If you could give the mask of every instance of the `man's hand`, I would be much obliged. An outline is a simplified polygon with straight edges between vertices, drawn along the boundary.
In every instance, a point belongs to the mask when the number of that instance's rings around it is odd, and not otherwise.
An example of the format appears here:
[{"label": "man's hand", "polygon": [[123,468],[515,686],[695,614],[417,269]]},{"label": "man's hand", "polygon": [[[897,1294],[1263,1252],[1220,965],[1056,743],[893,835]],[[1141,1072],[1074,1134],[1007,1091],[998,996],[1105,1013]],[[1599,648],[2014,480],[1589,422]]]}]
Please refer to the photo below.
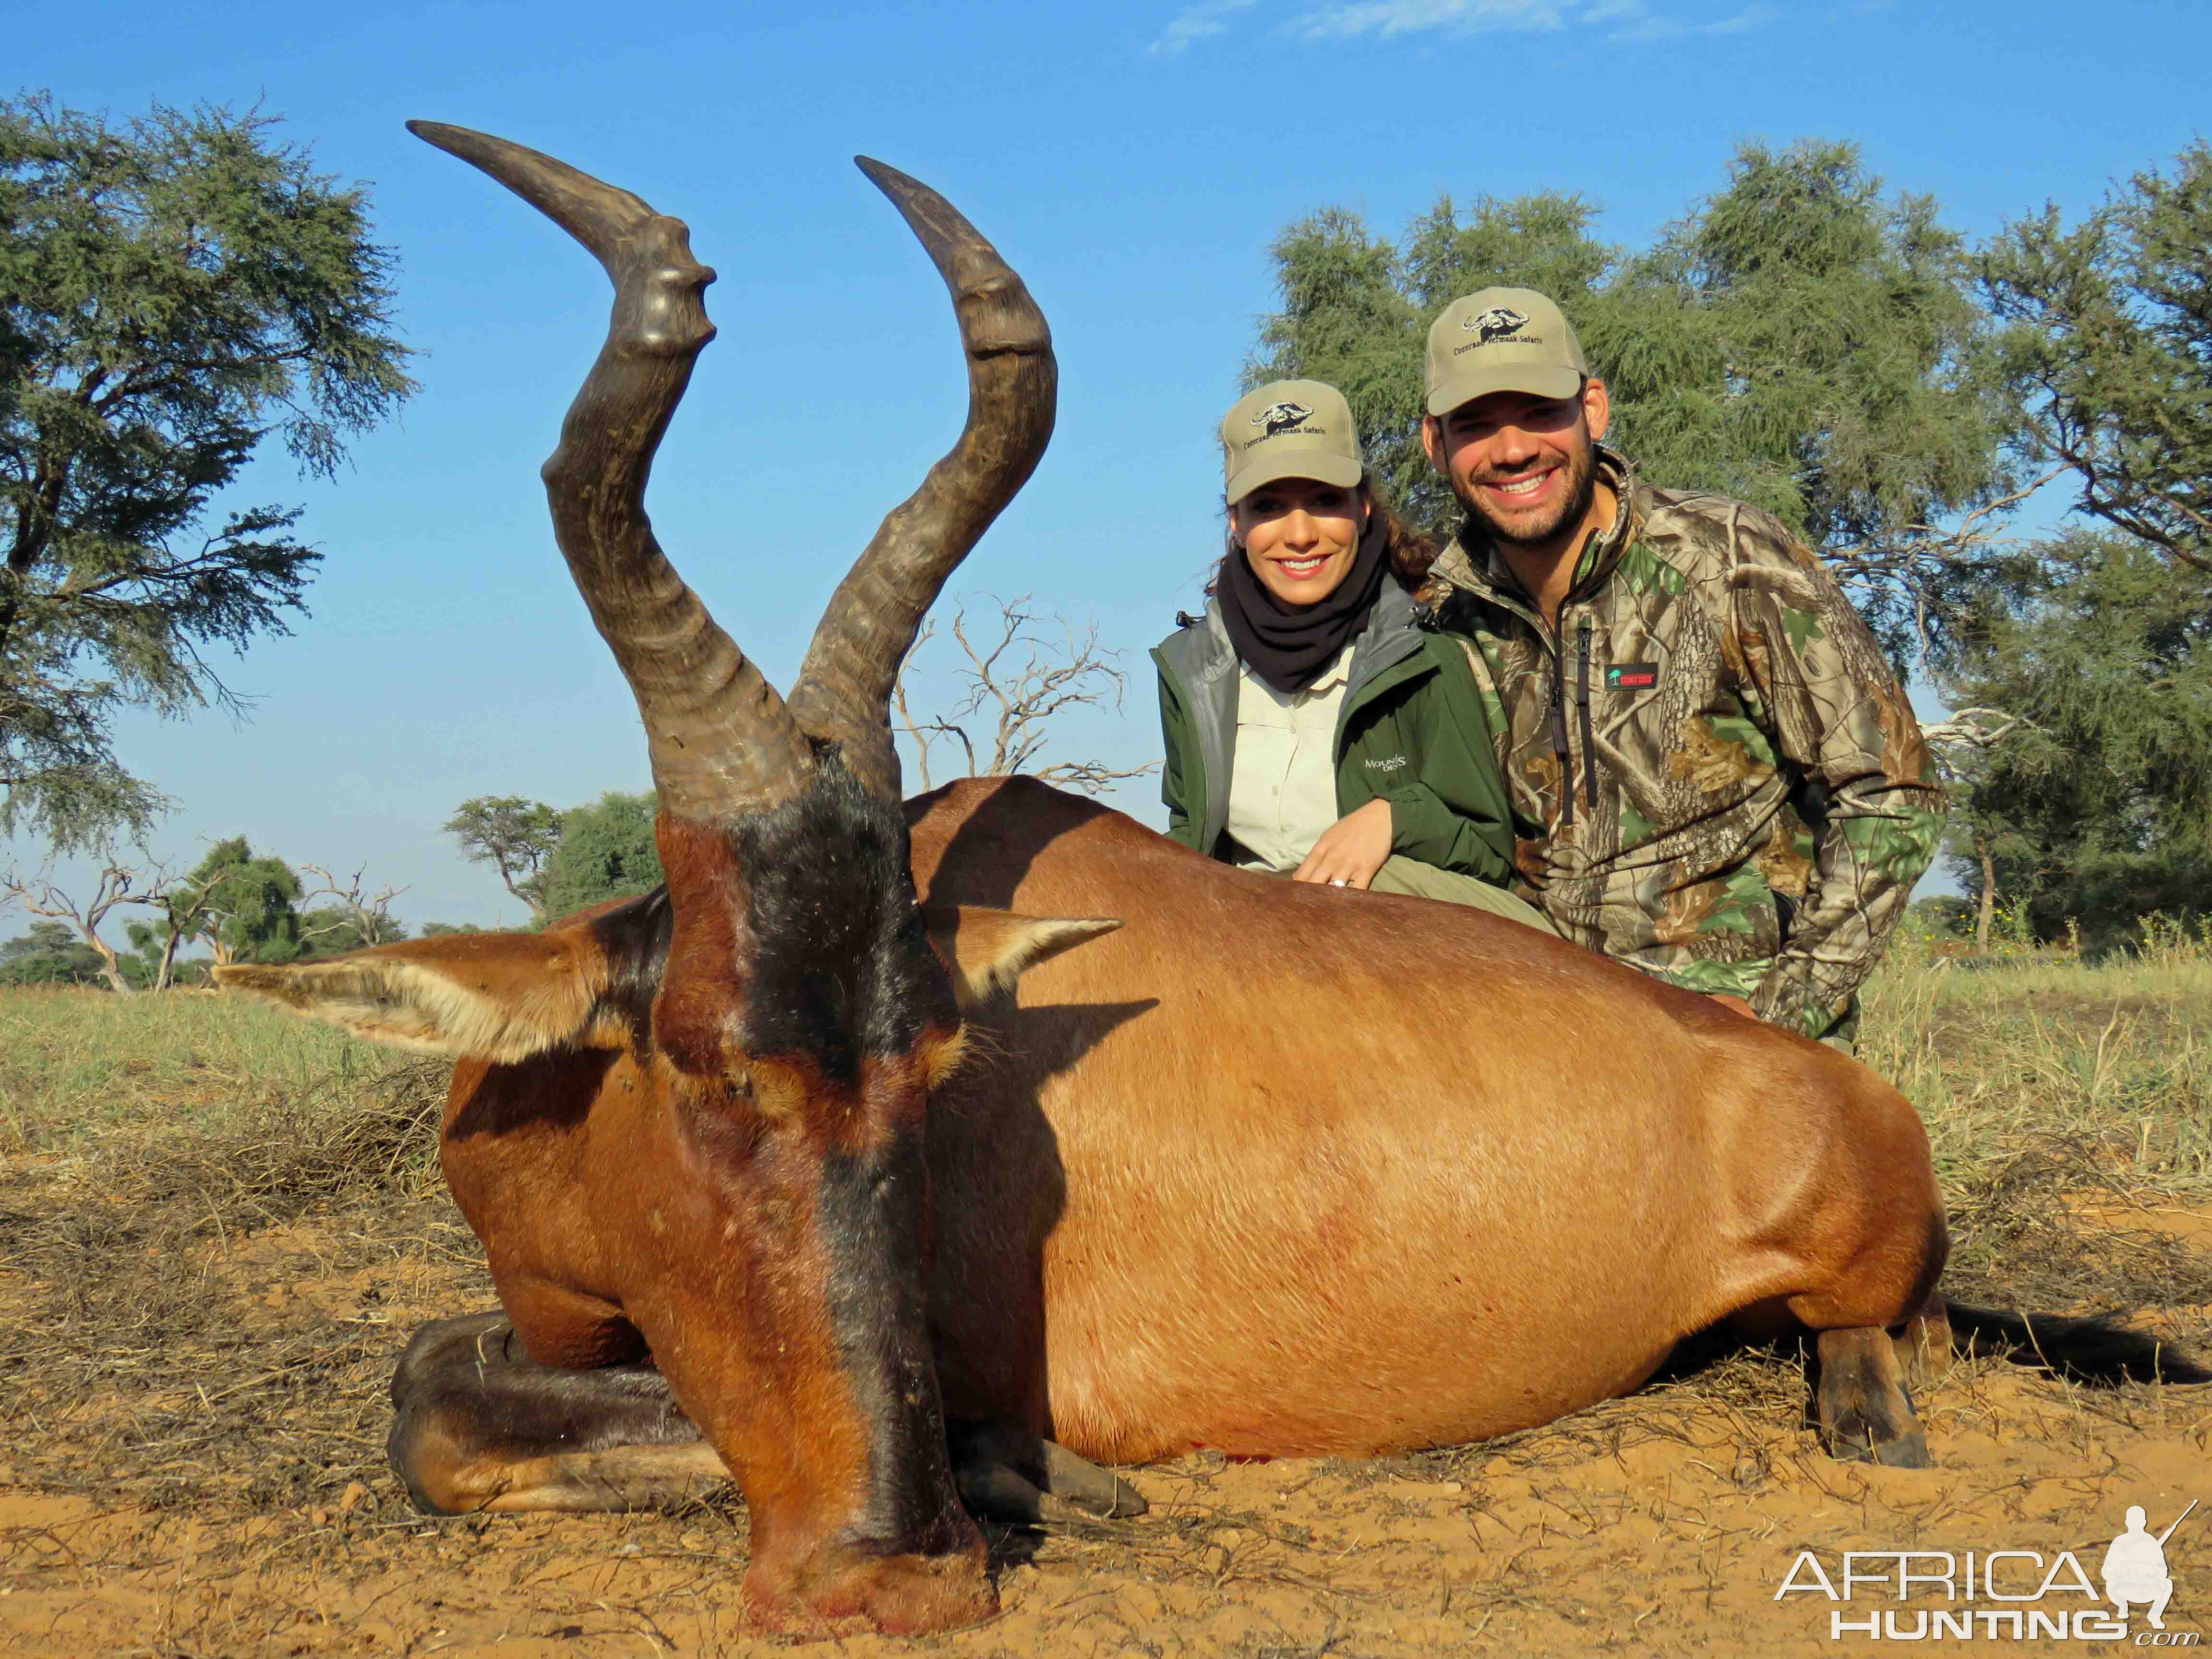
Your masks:
[{"label": "man's hand", "polygon": [[1343,817],[1322,834],[1293,876],[1293,880],[1365,889],[1390,854],[1394,835],[1393,815],[1389,801],[1377,799]]},{"label": "man's hand", "polygon": [[1750,1005],[1741,997],[1729,994],[1709,994],[1711,1000],[1737,1013],[1756,1021],[1758,1017]]}]

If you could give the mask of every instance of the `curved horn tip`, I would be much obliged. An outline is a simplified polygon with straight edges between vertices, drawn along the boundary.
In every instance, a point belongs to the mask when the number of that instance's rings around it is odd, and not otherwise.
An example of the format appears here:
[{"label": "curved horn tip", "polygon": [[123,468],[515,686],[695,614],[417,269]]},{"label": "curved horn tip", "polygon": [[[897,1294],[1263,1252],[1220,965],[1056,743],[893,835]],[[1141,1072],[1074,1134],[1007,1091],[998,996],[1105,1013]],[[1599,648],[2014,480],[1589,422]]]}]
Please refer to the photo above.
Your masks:
[{"label": "curved horn tip", "polygon": [[949,215],[970,238],[978,235],[960,212],[934,188],[897,168],[863,155],[854,157],[856,166],[895,205],[919,233],[921,228],[915,216],[919,210],[935,210]]},{"label": "curved horn tip", "polygon": [[410,118],[404,124],[410,134],[435,147],[451,153],[458,153],[460,147],[467,145],[471,141],[483,141],[489,136],[471,129],[441,122]]},{"label": "curved horn tip", "polygon": [[956,294],[988,276],[1008,270],[1002,257],[961,210],[933,187],[896,168],[867,156],[856,155],[854,163],[891,203]]}]

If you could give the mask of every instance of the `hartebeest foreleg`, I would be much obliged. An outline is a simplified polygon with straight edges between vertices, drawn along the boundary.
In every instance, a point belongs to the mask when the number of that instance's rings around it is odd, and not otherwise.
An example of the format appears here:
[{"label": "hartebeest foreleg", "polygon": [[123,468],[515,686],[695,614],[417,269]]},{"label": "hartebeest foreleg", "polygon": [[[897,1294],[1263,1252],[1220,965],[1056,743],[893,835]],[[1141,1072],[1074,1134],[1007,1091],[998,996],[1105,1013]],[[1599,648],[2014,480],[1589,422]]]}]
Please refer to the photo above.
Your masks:
[{"label": "hartebeest foreleg", "polygon": [[727,1468],[675,1402],[669,1382],[650,1365],[621,1365],[580,1370],[530,1360],[506,1315],[495,1312],[428,1323],[409,1341],[391,1385],[395,1417],[387,1443],[391,1461],[419,1509],[448,1514],[486,1510],[611,1510],[666,1507],[701,1495],[727,1478]]},{"label": "hartebeest foreleg", "polygon": [[[674,1507],[702,1496],[730,1478],[727,1468],[677,1403],[670,1382],[652,1365],[617,1365],[580,1370],[532,1361],[505,1314],[492,1312],[425,1324],[408,1343],[391,1386],[395,1418],[387,1444],[391,1460],[418,1507],[433,1513],[526,1510],[626,1510]],[[1146,1503],[1125,1480],[1051,1443],[1000,1425],[958,1425],[950,1447],[957,1487],[972,1514],[1008,1525],[1143,1514]]]}]

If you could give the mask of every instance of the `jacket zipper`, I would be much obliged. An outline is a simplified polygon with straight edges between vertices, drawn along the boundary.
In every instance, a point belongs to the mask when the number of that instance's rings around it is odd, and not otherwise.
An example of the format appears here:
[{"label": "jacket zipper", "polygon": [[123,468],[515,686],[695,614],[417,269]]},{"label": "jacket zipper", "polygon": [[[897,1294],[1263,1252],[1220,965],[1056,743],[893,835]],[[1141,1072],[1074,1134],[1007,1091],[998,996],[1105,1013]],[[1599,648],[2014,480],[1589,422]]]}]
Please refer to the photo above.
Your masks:
[{"label": "jacket zipper", "polygon": [[1577,682],[1577,699],[1579,709],[1581,738],[1583,747],[1588,811],[1594,816],[1597,811],[1597,781],[1589,684],[1592,618],[1586,611],[1578,619]]},{"label": "jacket zipper", "polygon": [[1553,670],[1549,722],[1552,742],[1561,787],[1561,830],[1571,830],[1574,824],[1575,793],[1571,754],[1565,710],[1565,653],[1563,647],[1552,651]]}]

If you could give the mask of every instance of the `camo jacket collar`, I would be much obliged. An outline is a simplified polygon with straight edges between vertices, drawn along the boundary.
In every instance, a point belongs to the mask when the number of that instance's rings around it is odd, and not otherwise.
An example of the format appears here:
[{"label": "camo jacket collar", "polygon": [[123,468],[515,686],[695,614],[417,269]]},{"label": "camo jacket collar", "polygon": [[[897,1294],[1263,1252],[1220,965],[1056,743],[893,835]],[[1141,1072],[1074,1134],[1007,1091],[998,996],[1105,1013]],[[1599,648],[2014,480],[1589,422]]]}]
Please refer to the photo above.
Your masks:
[{"label": "camo jacket collar", "polygon": [[[1586,540],[1567,597],[1568,604],[1584,600],[1601,588],[1639,534],[1647,514],[1634,466],[1624,455],[1601,444],[1595,445],[1596,477],[1613,490],[1619,504],[1613,526]],[[1470,514],[1431,567],[1433,577],[1524,617],[1548,642],[1551,635],[1534,603],[1486,532]],[[1442,595],[1432,589],[1424,593],[1424,611],[1432,611]]]}]

